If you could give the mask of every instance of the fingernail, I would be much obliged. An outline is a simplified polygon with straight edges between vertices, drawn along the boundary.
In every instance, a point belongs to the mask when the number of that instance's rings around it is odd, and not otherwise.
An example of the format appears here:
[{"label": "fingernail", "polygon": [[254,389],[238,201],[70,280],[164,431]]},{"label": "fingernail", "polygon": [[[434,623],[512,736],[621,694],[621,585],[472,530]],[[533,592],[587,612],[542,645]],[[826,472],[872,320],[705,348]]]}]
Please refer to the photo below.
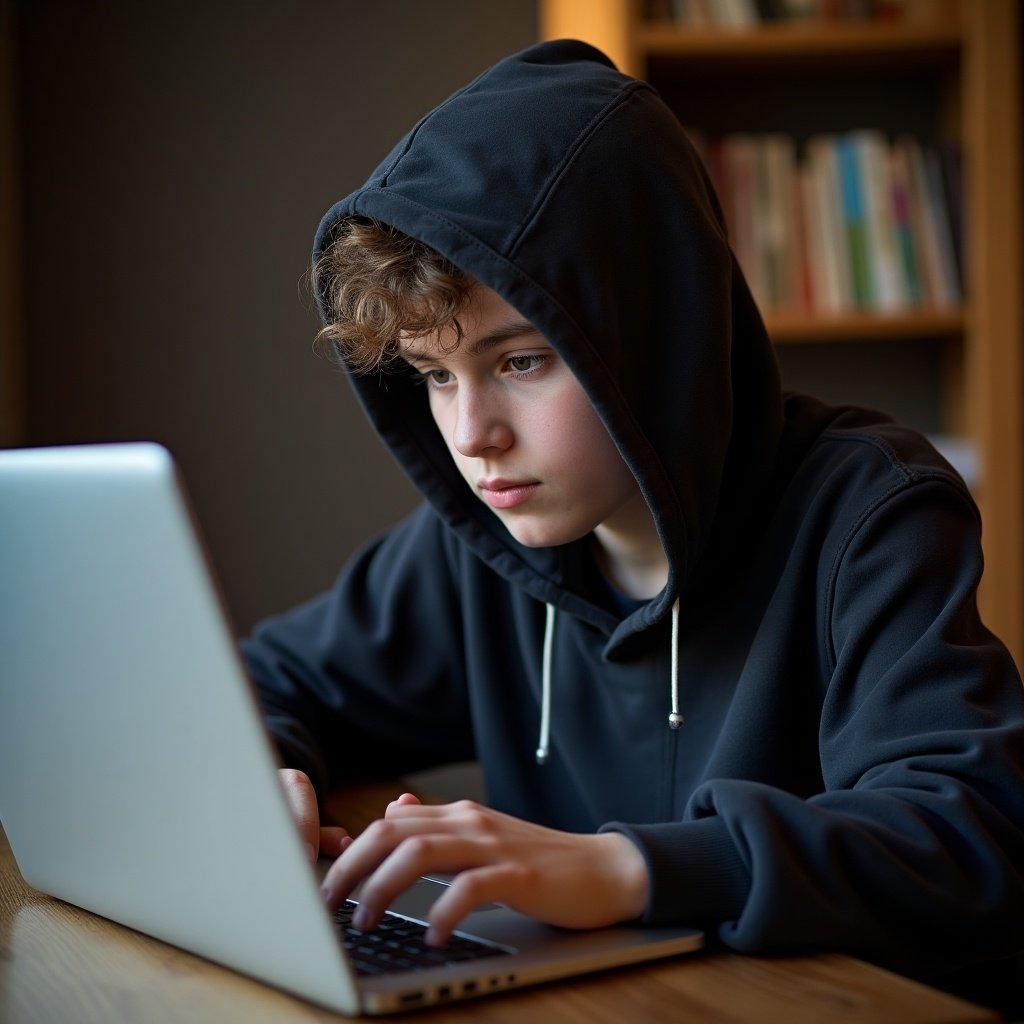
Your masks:
[{"label": "fingernail", "polygon": [[331,898],[331,891],[326,885],[322,885],[320,889],[320,893],[324,901],[329,903]]},{"label": "fingernail", "polygon": [[352,922],[355,927],[360,930],[368,930],[370,925],[370,914],[364,907],[360,906],[355,911],[353,915]]},{"label": "fingernail", "polygon": [[308,843],[304,843],[307,854],[307,856],[310,861],[315,862],[317,858],[316,856],[316,852],[312,844]]}]

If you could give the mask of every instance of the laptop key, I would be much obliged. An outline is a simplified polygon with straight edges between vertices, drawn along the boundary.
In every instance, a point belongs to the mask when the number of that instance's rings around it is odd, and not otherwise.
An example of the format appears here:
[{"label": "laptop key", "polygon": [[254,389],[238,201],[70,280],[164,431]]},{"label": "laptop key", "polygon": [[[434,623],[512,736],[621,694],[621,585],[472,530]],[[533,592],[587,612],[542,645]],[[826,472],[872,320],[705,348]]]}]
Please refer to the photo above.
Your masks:
[{"label": "laptop key", "polygon": [[387,915],[374,930],[364,932],[351,925],[352,915],[357,904],[348,900],[334,915],[343,943],[358,974],[379,975],[395,971],[404,971],[456,964],[479,958],[500,955],[508,951],[482,941],[454,935],[446,946],[438,948],[425,944],[426,926],[394,915]]}]

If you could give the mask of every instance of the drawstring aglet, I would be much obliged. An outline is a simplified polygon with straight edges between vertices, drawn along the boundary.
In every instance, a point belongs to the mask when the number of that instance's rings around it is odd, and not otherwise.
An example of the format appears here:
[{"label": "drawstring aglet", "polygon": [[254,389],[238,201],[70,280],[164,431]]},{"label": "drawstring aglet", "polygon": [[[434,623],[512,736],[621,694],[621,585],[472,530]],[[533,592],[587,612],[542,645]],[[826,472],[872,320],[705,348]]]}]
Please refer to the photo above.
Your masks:
[{"label": "drawstring aglet", "polygon": [[679,628],[680,604],[678,596],[672,605],[671,636],[671,659],[670,702],[671,712],[668,718],[668,724],[672,730],[677,730],[684,724],[684,717],[679,710]]}]

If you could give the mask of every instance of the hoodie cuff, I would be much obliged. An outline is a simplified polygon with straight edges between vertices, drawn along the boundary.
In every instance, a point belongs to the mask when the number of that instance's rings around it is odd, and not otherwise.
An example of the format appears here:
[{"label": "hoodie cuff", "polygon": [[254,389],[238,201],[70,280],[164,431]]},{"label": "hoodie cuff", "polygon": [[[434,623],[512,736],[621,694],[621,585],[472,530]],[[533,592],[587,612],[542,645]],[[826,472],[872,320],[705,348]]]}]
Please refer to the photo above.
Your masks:
[{"label": "hoodie cuff", "polygon": [[741,914],[751,887],[750,873],[739,853],[724,822],[717,816],[694,821],[648,825],[635,825],[613,822],[602,825],[600,832],[618,831],[634,842],[646,860],[650,878],[647,907],[641,921],[646,924],[663,924],[672,922],[715,923],[736,920]]}]

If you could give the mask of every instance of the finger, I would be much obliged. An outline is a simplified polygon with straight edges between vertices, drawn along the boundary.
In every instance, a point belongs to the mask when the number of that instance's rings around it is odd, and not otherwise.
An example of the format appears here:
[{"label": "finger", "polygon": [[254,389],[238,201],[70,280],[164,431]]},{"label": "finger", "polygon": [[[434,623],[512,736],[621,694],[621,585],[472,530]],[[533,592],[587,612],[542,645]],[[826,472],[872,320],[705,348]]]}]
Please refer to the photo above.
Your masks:
[{"label": "finger", "polygon": [[479,863],[490,854],[472,839],[460,836],[431,834],[413,836],[403,842],[396,849],[367,880],[359,895],[360,909],[354,921],[355,926],[365,930],[375,927],[386,911],[400,894],[413,886],[423,874],[454,873]]},{"label": "finger", "polygon": [[388,817],[395,808],[406,806],[422,806],[421,800],[413,794],[407,792],[402,794],[389,804],[384,817]]},{"label": "finger", "polygon": [[323,857],[335,858],[339,856],[352,840],[345,829],[335,826],[320,826],[319,855]]},{"label": "finger", "polygon": [[[351,893],[358,883],[375,872],[400,844],[413,837],[459,833],[468,836],[489,834],[487,813],[474,804],[462,803],[441,806],[412,804],[396,806],[393,802],[386,818],[375,821],[352,843],[330,868],[322,882],[322,893],[328,906],[334,909]],[[434,865],[422,870],[445,871],[457,870],[459,865]]]},{"label": "finger", "polygon": [[423,804],[410,794],[404,794],[388,806],[385,816],[386,820],[398,822],[418,822],[422,830],[459,831],[467,835],[493,835],[502,830],[503,826],[514,820],[500,813],[468,799],[446,804]]},{"label": "finger", "polygon": [[[415,835],[403,840],[370,874],[359,893],[359,906],[352,923],[358,928],[367,931],[377,926],[387,909],[401,893],[412,887],[422,875],[440,871],[456,872],[477,861],[482,852],[474,841],[461,836],[434,835]],[[339,901],[350,891],[348,878],[339,871],[333,879],[329,870],[324,882],[324,890],[330,906]],[[343,857],[333,865],[332,870],[342,862]]]},{"label": "finger", "polygon": [[320,831],[319,816],[315,791],[307,775],[300,770],[287,768],[279,770],[279,776],[292,816],[296,823],[301,838],[306,847],[310,860],[315,861],[319,853]]},{"label": "finger", "polygon": [[394,847],[415,830],[407,824],[404,828],[380,819],[371,824],[355,839],[346,844],[342,853],[329,868],[321,881],[321,892],[325,902],[332,911],[346,899],[358,884],[378,866]]},{"label": "finger", "polygon": [[404,793],[388,805],[388,817],[420,817],[424,819],[459,818],[477,824],[484,819],[502,819],[506,816],[474,801],[464,800],[439,804],[424,804],[412,793]]},{"label": "finger", "polygon": [[428,916],[429,927],[425,937],[427,943],[434,946],[444,946],[460,922],[477,908],[488,903],[508,903],[514,896],[522,894],[523,872],[517,865],[505,862],[466,870],[458,874],[452,883],[433,905]]}]

